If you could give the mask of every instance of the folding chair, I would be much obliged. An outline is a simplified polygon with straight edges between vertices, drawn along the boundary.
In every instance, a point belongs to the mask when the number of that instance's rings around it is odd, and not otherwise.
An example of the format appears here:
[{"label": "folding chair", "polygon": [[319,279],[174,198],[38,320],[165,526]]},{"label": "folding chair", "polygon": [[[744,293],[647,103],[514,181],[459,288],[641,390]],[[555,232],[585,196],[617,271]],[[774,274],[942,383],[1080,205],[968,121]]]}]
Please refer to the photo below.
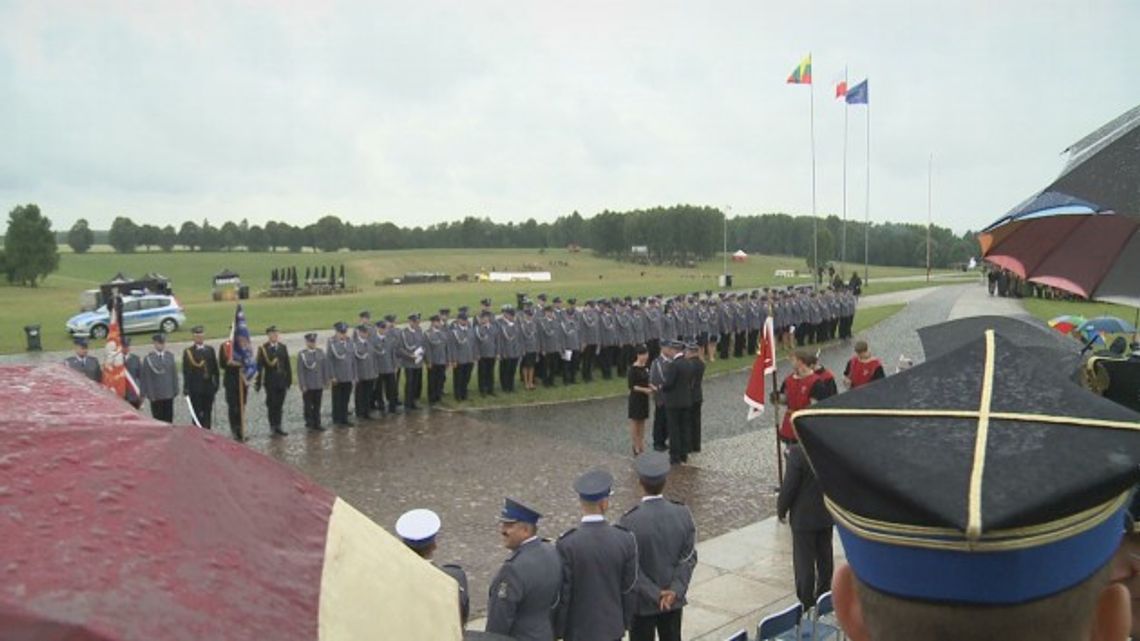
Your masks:
[{"label": "folding chair", "polygon": [[800,625],[804,612],[803,604],[798,603],[780,612],[769,616],[759,622],[757,641],[800,641]]},{"label": "folding chair", "polygon": [[[816,604],[812,611],[810,623],[812,632],[811,637],[812,641],[825,641],[829,639],[841,640],[846,638],[842,631],[834,621],[833,615],[834,609],[832,598],[832,593],[828,591],[818,597]],[[831,623],[821,621],[825,616]]]}]

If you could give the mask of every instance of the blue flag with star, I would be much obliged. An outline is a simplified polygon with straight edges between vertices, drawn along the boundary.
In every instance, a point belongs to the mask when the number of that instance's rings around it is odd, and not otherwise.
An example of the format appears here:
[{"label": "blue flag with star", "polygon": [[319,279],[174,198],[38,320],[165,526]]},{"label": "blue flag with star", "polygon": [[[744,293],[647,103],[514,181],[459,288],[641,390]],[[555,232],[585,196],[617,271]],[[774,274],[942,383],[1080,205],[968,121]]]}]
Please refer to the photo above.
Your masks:
[{"label": "blue flag with star", "polygon": [[846,100],[847,104],[869,104],[869,97],[868,80],[865,79],[847,91]]}]

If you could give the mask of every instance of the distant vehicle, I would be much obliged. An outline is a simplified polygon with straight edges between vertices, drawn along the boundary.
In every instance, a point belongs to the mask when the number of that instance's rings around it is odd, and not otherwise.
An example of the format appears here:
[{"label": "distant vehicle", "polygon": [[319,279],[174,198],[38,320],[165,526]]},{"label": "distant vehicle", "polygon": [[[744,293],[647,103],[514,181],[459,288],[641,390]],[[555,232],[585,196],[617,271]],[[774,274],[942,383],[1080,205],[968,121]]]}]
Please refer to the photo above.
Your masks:
[{"label": "distant vehicle", "polygon": [[[123,297],[123,332],[133,333],[161,331],[165,333],[172,333],[185,323],[184,309],[173,295],[148,294]],[[78,314],[67,321],[67,330],[72,336],[101,339],[106,337],[110,323],[110,313],[105,305],[94,310]]]}]

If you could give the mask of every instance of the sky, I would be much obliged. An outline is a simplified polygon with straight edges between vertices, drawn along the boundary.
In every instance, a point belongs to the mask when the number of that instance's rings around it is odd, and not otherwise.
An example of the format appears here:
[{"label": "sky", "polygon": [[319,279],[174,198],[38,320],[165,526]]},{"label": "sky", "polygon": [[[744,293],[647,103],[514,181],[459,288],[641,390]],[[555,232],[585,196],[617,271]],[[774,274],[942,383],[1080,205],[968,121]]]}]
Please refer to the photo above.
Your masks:
[{"label": "sky", "polygon": [[[814,106],[816,211],[843,216],[844,124],[847,120],[847,217],[867,217],[867,133],[870,114],[870,211],[872,221],[926,222],[931,157],[933,219],[959,232],[982,227],[1052,180],[1063,165],[1065,147],[1140,102],[1136,65],[1140,58],[1140,3],[1129,0],[1002,0],[778,2],[774,0],[510,2],[496,0],[159,2],[0,1],[0,208],[34,201],[60,230],[85,217],[96,230],[108,228],[115,215],[160,225],[200,219],[307,224],[330,213],[355,223],[389,221],[408,227],[477,216],[505,222],[685,203],[731,208],[731,215],[813,212],[811,123]],[[846,71],[851,84],[869,77],[871,109],[834,101],[834,81]],[[787,85],[786,77],[808,51],[813,55],[814,86]]]}]

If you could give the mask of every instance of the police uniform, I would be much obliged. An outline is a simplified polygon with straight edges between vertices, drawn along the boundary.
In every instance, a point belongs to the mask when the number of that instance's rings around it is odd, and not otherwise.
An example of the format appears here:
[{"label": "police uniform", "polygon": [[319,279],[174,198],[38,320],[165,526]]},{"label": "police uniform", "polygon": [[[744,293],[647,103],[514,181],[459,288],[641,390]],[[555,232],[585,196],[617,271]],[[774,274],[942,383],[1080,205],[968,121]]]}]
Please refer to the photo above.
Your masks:
[{"label": "police uniform", "polygon": [[625,378],[629,366],[633,361],[634,354],[633,349],[633,319],[630,307],[628,303],[619,307],[615,313],[618,345],[616,365],[616,371],[619,378]]},{"label": "police uniform", "polygon": [[[661,388],[665,381],[665,373],[672,361],[663,353],[651,362],[649,376],[650,384],[658,389],[653,395],[654,405],[654,412],[652,432],[653,448],[657,451],[665,451],[667,447],[668,436],[667,421],[667,412],[665,406],[666,393]],[[671,346],[675,340],[668,339],[663,342],[663,347]]]},{"label": "police uniform", "polygon": [[377,367],[370,331],[373,326],[369,323],[362,323],[356,327],[356,333],[352,340],[355,374],[355,382],[353,391],[355,416],[359,419],[371,419],[372,395],[376,387]]},{"label": "police uniform", "polygon": [[[566,641],[616,641],[623,637],[634,612],[634,591],[639,574],[637,544],[633,534],[621,527],[608,524],[603,515],[584,515],[579,526],[564,533],[556,544],[562,563],[562,585],[556,620],[556,634]],[[603,470],[594,470],[581,475],[574,484],[581,502],[596,503],[611,496],[613,477]]]},{"label": "police uniform", "polygon": [[242,431],[244,404],[248,399],[248,384],[242,372],[242,363],[233,357],[233,344],[231,340],[226,340],[219,348],[218,352],[227,406],[228,420],[232,435],[235,440],[241,441],[246,440]]},{"label": "police uniform", "polygon": [[516,313],[513,307],[505,306],[502,315],[498,320],[499,385],[502,391],[509,393],[515,391],[515,379],[520,361],[524,354],[524,343],[519,324],[516,320]]},{"label": "police uniform", "polygon": [[416,403],[421,395],[423,380],[422,368],[425,352],[423,331],[419,328],[420,314],[416,313],[408,316],[409,326],[399,331],[396,347],[397,361],[404,373],[404,405],[406,410],[412,410],[419,409]]},{"label": "police uniform", "polygon": [[[183,394],[189,398],[194,413],[203,429],[212,429],[212,410],[216,394],[220,386],[220,372],[217,357],[213,348],[209,345],[196,343],[187,347],[182,355]],[[203,327],[196,326],[191,330],[194,335],[203,334]]]},{"label": "police uniform", "polygon": [[700,355],[699,346],[689,344],[686,348],[686,358],[692,371],[692,380],[691,387],[692,401],[689,414],[689,448],[691,452],[701,452],[702,415],[703,405],[703,378],[706,370],[706,366]]},{"label": "police uniform", "polygon": [[425,359],[428,364],[428,381],[427,398],[428,402],[434,404],[442,401],[448,363],[448,333],[442,325],[442,317],[438,315],[432,315],[429,320],[431,324],[424,334],[426,352]]},{"label": "police uniform", "polygon": [[[435,512],[425,509],[413,509],[403,514],[397,521],[395,527],[397,534],[406,545],[422,557],[430,560],[431,552],[441,527],[441,520]],[[458,586],[458,608],[462,627],[466,625],[469,614],[469,604],[468,581],[465,571],[459,566],[454,564],[447,564],[436,567],[455,580]]]},{"label": "police uniform", "polygon": [[[581,347],[581,341],[579,333],[579,319],[575,309],[572,305],[564,310],[560,322],[563,345],[562,374],[563,384],[576,384],[576,376],[580,361]],[[570,353],[567,359],[567,352]]]},{"label": "police uniform", "polygon": [[315,430],[323,430],[320,420],[323,391],[329,380],[329,368],[324,351],[316,346],[317,334],[309,333],[305,335],[306,347],[299,350],[297,358],[297,377],[302,396],[304,421],[307,428]]},{"label": "police uniform", "polygon": [[354,348],[352,341],[347,335],[348,327],[345,322],[337,322],[334,326],[335,333],[327,342],[325,355],[331,384],[331,402],[332,420],[334,425],[342,427],[351,426],[348,414],[349,401],[356,376]]},{"label": "police uniform", "polygon": [[[68,367],[81,373],[93,381],[98,383],[102,381],[102,368],[98,359],[86,354],[82,356],[75,354],[65,358],[65,363]],[[86,349],[88,347],[88,343],[86,339],[79,338],[74,341],[76,346]]]},{"label": "police uniform", "polygon": [[595,367],[599,348],[601,330],[600,325],[600,317],[593,300],[587,300],[584,308],[581,312],[580,335],[582,344],[581,361],[581,373],[583,381],[588,382],[593,381],[593,371]]},{"label": "police uniform", "polygon": [[174,415],[173,400],[178,394],[178,373],[174,355],[165,350],[165,335],[157,334],[152,338],[156,348],[142,359],[141,375],[139,383],[142,396],[148,399],[153,417],[157,420],[172,424]]},{"label": "police uniform", "polygon": [[498,354],[499,330],[490,311],[481,311],[479,322],[475,326],[473,331],[478,357],[477,383],[480,396],[495,395],[494,386],[494,376],[495,364]]},{"label": "police uniform", "polygon": [[600,328],[600,363],[603,379],[610,380],[613,376],[613,369],[619,357],[619,336],[616,316],[611,302],[604,302],[599,320]]},{"label": "police uniform", "polygon": [[[634,616],[629,635],[630,641],[653,641],[655,634],[659,641],[680,641],[682,609],[686,603],[686,595],[697,560],[695,526],[690,510],[683,504],[666,499],[661,495],[649,495],[642,498],[640,504],[628,511],[620,520],[620,525],[633,533],[637,543],[639,574],[635,595]],[[643,484],[656,485],[664,482],[670,470],[669,458],[661,452],[647,452],[639,456],[635,464],[637,473]],[[664,612],[661,607],[662,594],[666,590],[676,596]]]},{"label": "police uniform", "polygon": [[555,373],[560,369],[562,345],[561,325],[551,306],[546,306],[543,316],[537,321],[540,344],[540,351],[543,356],[543,365],[542,378],[543,386],[548,387],[553,386]]},{"label": "police uniform", "polygon": [[465,310],[460,310],[457,320],[447,331],[448,337],[448,360],[453,366],[453,396],[456,401],[466,401],[469,397],[469,384],[476,358],[475,351],[475,343],[472,330]]},{"label": "police uniform", "polygon": [[[292,384],[292,364],[286,345],[270,339],[259,348],[257,357],[258,371],[255,383],[255,389],[265,388],[267,415],[270,428],[273,435],[286,435],[281,425],[283,405],[288,391]],[[274,334],[278,331],[274,325],[266,329],[266,334]]]},{"label": "police uniform", "polygon": [[675,463],[687,462],[691,446],[691,416],[695,367],[684,356],[685,344],[675,341],[671,344],[679,352],[664,373],[664,381],[661,388],[665,393],[666,425],[668,432],[670,459]]},{"label": "police uniform", "polygon": [[[558,604],[562,580],[562,567],[559,553],[553,544],[534,536],[523,542],[511,552],[490,583],[488,598],[486,632],[505,635],[517,641],[554,641],[553,615]],[[520,503],[508,498],[500,516],[500,522],[523,522],[536,526],[542,515]]]},{"label": "police uniform", "polygon": [[392,315],[386,315],[383,320],[377,322],[373,342],[378,376],[376,389],[374,395],[374,406],[384,413],[395,414],[399,405],[398,388],[399,370],[396,353],[396,344],[399,337],[399,331],[395,326],[396,317]]},{"label": "police uniform", "polygon": [[523,355],[521,367],[526,385],[528,389],[534,389],[533,382],[534,374],[542,356],[539,335],[539,330],[532,307],[527,307],[524,311],[523,317],[520,319],[519,326],[523,344]]}]

